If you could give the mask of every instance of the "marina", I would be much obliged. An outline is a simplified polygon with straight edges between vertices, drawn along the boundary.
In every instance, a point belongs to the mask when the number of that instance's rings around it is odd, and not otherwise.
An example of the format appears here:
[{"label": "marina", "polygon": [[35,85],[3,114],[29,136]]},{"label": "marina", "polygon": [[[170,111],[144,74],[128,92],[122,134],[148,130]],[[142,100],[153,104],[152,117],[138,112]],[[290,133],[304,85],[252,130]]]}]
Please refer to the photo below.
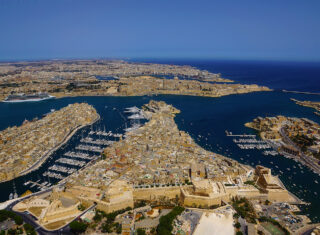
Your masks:
[{"label": "marina", "polygon": [[89,160],[93,159],[94,157],[98,157],[94,155],[90,155],[86,153],[76,152],[69,151],[67,152],[63,155],[69,157],[73,158],[77,158]]},{"label": "marina", "polygon": [[[254,132],[243,126],[243,124],[257,115],[244,114],[233,119],[233,109],[225,106],[223,102],[236,102],[243,110],[255,104],[254,100],[259,100],[259,106],[255,108],[255,113],[262,113],[266,111],[259,107],[272,102],[279,103],[279,108],[274,110],[267,110],[271,115],[283,112],[284,107],[292,107],[284,115],[294,116],[297,109],[294,103],[292,105],[287,93],[262,93],[243,95],[234,97],[232,96],[220,98],[218,103],[214,103],[210,100],[198,97],[172,96],[142,97],[76,97],[51,100],[32,104],[43,105],[38,111],[29,103],[25,103],[13,112],[17,119],[1,119],[2,129],[9,125],[19,125],[26,119],[31,120],[36,117],[40,117],[52,109],[58,110],[70,103],[87,101],[96,108],[101,117],[100,121],[77,132],[69,141],[53,154],[51,158],[38,170],[15,180],[17,194],[21,195],[27,190],[34,192],[38,190],[38,185],[24,184],[29,181],[41,183],[46,182],[53,184],[67,177],[70,173],[52,170],[54,165],[77,169],[81,167],[57,162],[60,157],[88,162],[100,156],[99,152],[75,149],[78,145],[96,146],[102,149],[107,145],[87,144],[79,140],[89,137],[93,140],[101,139],[105,140],[116,141],[115,137],[109,134],[114,133],[125,135],[125,132],[135,130],[142,125],[144,119],[127,119],[133,113],[125,112],[127,107],[140,107],[151,99],[163,100],[179,107],[182,111],[176,118],[179,128],[191,134],[198,144],[207,148],[212,151],[237,160],[244,164],[253,165],[260,164],[272,168],[273,172],[279,176],[287,188],[303,200],[320,206],[314,192],[320,193],[315,181],[320,182],[320,177],[302,166],[294,175],[292,169],[288,175],[287,167],[294,169],[292,165],[299,166],[294,160],[271,155],[267,158],[263,153],[273,149],[241,149],[236,144],[263,144]],[[7,193],[0,195],[3,201],[8,199],[11,192],[14,196],[13,181],[0,184],[2,191]],[[307,212],[313,216],[319,213],[306,205]],[[226,127],[234,133],[239,134],[234,136],[226,136]],[[319,118],[310,110],[309,114],[303,114],[309,118]],[[12,112],[8,107],[1,107],[5,112]],[[313,192],[304,194],[304,189]],[[273,164],[269,163],[272,156]],[[240,142],[235,144],[234,139]],[[226,122],[228,118],[233,121]],[[292,185],[293,180],[296,186]],[[304,99],[299,97],[295,98]]]},{"label": "marina", "polygon": [[53,171],[61,172],[64,173],[71,174],[75,172],[77,170],[74,168],[70,168],[58,165],[54,165],[50,167],[49,166],[48,170]]},{"label": "marina", "polygon": [[60,163],[67,164],[69,165],[82,167],[87,163],[84,161],[76,160],[65,158],[60,158],[55,162]]},{"label": "marina", "polygon": [[58,173],[55,173],[50,171],[46,171],[43,175],[44,176],[48,176],[48,177],[56,179],[61,180],[65,178],[64,176]]},{"label": "marina", "polygon": [[233,142],[237,144],[237,146],[241,149],[259,149],[257,150],[266,149],[270,149],[271,147],[267,142],[262,140],[258,140],[252,135],[226,135],[229,136],[233,136],[231,137],[237,136],[246,137],[250,137],[245,139],[244,138],[238,139],[233,139]]},{"label": "marina", "polygon": [[99,139],[95,140],[89,137],[87,137],[82,139],[81,138],[80,142],[89,144],[102,145],[110,145],[114,143],[114,141],[112,141],[104,139]]},{"label": "marina", "polygon": [[256,136],[257,135],[247,134],[241,134],[243,135],[239,134],[233,134],[233,133],[226,130],[225,129],[226,136],[231,137],[250,137],[255,138]]},{"label": "marina", "polygon": [[79,144],[81,145],[78,145],[75,149],[79,150],[88,151],[96,152],[101,153],[103,152],[103,148],[102,148],[98,146],[85,145]]}]

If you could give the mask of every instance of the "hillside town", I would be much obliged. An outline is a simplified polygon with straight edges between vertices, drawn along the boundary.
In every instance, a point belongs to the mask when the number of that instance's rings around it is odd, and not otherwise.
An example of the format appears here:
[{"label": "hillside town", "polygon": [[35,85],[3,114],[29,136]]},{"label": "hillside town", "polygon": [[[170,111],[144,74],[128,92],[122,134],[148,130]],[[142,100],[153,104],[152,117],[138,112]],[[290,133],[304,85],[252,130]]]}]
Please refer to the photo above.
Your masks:
[{"label": "hillside town", "polygon": [[[83,223],[87,224],[88,233],[98,233],[113,232],[131,235],[131,231],[143,231],[149,234],[153,234],[157,231],[171,228],[177,234],[202,234],[201,231],[219,230],[218,224],[222,221],[226,223],[226,230],[234,232],[244,230],[249,228],[255,235],[257,231],[265,231],[264,225],[272,226],[272,222],[268,213],[276,207],[285,206],[291,218],[297,221],[293,224],[286,221],[289,216],[279,215],[280,221],[273,226],[284,231],[294,231],[303,227],[309,220],[304,217],[297,216],[290,212],[300,210],[292,204],[303,203],[285,188],[279,178],[271,174],[271,169],[261,166],[253,167],[241,164],[236,161],[205,150],[196,144],[192,138],[185,132],[179,130],[174,120],[175,115],[181,111],[163,102],[151,101],[142,107],[142,113],[149,121],[140,128],[127,132],[125,137],[104,150],[101,159],[74,173],[50,192],[29,198],[16,204],[13,209],[17,211],[30,213],[37,218],[36,222],[47,229],[58,230],[80,216]],[[165,220],[160,218],[167,217],[171,224],[169,227],[162,224]],[[240,227],[233,226],[241,222]],[[273,213],[281,213],[275,209]]]},{"label": "hillside town", "polygon": [[233,94],[238,94],[259,91],[269,91],[270,89],[266,87],[255,85],[238,84],[228,79],[221,78],[220,74],[211,73],[205,70],[200,70],[190,66],[141,63],[132,63],[123,61],[101,60],[85,60],[61,61],[56,61],[29,62],[11,63],[0,63],[0,86],[2,91],[0,95],[0,99],[3,100],[10,95],[15,94],[32,94],[41,91],[56,97],[77,96],[95,96],[99,95],[110,96],[134,96],[160,94],[192,95],[214,97],[218,97]]},{"label": "hillside town", "polygon": [[286,156],[292,158],[301,162],[309,167],[317,173],[320,173],[320,124],[306,118],[302,118],[279,116],[274,117],[264,117],[266,118],[259,117],[253,120],[253,122],[247,123],[245,125],[258,131],[262,139],[270,141],[271,145],[281,153]]},{"label": "hillside town", "polygon": [[61,144],[65,142],[80,128],[95,122],[100,117],[92,106],[85,103],[75,103],[56,111],[53,110],[44,117],[40,119],[35,118],[34,120],[25,120],[21,126],[16,126],[10,127],[0,132],[0,181],[7,181],[29,172],[39,167],[50,155],[53,151],[61,146]]}]

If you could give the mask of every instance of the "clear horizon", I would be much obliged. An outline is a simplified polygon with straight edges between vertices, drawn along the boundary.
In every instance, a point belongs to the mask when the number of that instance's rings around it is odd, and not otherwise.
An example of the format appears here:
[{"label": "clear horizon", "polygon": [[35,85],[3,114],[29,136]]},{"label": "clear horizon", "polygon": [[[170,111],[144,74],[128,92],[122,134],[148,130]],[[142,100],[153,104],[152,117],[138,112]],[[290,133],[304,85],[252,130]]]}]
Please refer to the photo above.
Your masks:
[{"label": "clear horizon", "polygon": [[250,0],[245,0],[240,2],[236,0],[221,1],[170,1],[166,0],[159,2],[141,0],[136,2],[129,1],[73,0],[40,1],[36,0],[25,1],[15,0],[0,1],[0,25],[2,32],[0,39],[0,61],[13,61],[65,59],[93,59],[97,58],[126,59],[168,59],[236,60],[283,61],[297,61],[316,62],[320,61],[320,2],[316,0],[305,2],[296,0],[279,2],[274,0],[263,3]]}]

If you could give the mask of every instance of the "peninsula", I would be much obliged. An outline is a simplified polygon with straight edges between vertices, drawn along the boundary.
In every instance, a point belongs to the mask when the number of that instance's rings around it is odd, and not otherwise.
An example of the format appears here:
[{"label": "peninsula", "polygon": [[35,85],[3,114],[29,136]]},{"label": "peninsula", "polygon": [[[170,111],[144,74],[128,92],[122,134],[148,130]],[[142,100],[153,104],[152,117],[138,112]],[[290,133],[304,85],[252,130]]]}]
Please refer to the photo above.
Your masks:
[{"label": "peninsula", "polygon": [[84,60],[58,61],[53,61],[30,62],[8,63],[0,63],[0,86],[2,91],[0,95],[0,100],[5,100],[9,95],[23,93],[28,95],[38,92],[46,92],[55,97],[76,96],[135,96],[159,94],[189,95],[198,96],[218,97],[233,94],[239,94],[260,91],[269,91],[270,89],[266,87],[255,85],[238,84],[228,79],[221,78],[220,74],[215,74],[189,66],[139,63],[131,63],[123,61],[97,60]]},{"label": "peninsula", "polygon": [[[112,232],[120,232],[124,234],[138,228],[150,231],[158,226],[158,230],[167,228],[161,228],[161,218],[159,223],[159,213],[165,216],[156,205],[161,205],[170,208],[176,205],[191,208],[200,208],[209,210],[219,207],[220,213],[239,213],[250,223],[257,223],[259,217],[253,208],[271,204],[276,207],[285,203],[300,203],[299,199],[286,190],[279,178],[272,175],[271,169],[261,166],[253,167],[241,164],[236,161],[206,150],[197,145],[188,133],[179,130],[174,120],[175,115],[181,111],[163,102],[151,101],[142,107],[142,113],[149,120],[141,127],[126,133],[126,138],[121,139],[105,149],[101,159],[71,175],[58,187],[54,188],[51,194],[44,197],[40,196],[34,196],[15,205],[14,210],[21,212],[28,211],[36,217],[39,224],[47,229],[59,229],[80,215],[84,218],[93,218],[96,224],[91,229],[91,233]],[[179,224],[175,223],[174,228],[186,232],[192,230],[192,220],[179,217]],[[86,210],[96,206],[96,211],[85,214],[78,208]],[[170,213],[179,214],[184,210],[176,206]],[[287,204],[288,212],[297,208]],[[108,219],[103,222],[99,222],[103,216]],[[247,206],[248,212],[244,212],[243,205]],[[231,215],[230,225],[232,229],[233,220]],[[231,211],[229,203],[234,207]],[[284,221],[286,216],[282,215]]]},{"label": "peninsula", "polygon": [[264,117],[266,118],[259,117],[253,120],[253,122],[247,123],[244,125],[259,131],[261,138],[270,142],[272,146],[278,150],[283,155],[301,162],[311,168],[315,172],[319,174],[320,172],[320,125],[317,123],[306,118],[298,118],[292,117],[279,116],[275,117]]},{"label": "peninsula", "polygon": [[83,103],[77,104],[71,104],[57,111],[52,112],[39,120],[36,119],[31,121],[25,120],[21,126],[10,127],[0,132],[0,181],[7,181],[36,169],[48,158],[53,151],[61,146],[65,142],[80,128],[96,121],[99,117],[95,109],[90,105]]},{"label": "peninsula", "polygon": [[309,107],[315,109],[315,112],[314,113],[319,116],[320,116],[320,102],[305,101],[301,101],[291,98],[291,100],[295,102],[297,104],[302,106]]}]

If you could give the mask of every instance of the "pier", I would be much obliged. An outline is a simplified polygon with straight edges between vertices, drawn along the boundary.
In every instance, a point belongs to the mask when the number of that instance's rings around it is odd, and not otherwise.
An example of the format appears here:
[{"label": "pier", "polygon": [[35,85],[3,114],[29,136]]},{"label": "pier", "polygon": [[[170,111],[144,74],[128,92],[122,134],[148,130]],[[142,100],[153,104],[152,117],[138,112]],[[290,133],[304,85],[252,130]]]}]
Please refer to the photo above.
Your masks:
[{"label": "pier", "polygon": [[278,155],[278,152],[273,150],[267,150],[263,152],[263,155],[268,156],[269,155],[274,156]]},{"label": "pier", "polygon": [[65,178],[65,177],[58,173],[56,173],[49,171],[45,171],[47,172],[43,173],[43,176],[47,176],[51,178],[60,179],[61,180]]},{"label": "pier", "polygon": [[50,167],[49,166],[48,170],[60,172],[70,174],[74,173],[77,170],[74,168],[70,168],[58,165],[54,165]]},{"label": "pier", "polygon": [[96,131],[91,130],[89,133],[89,135],[96,135],[100,136],[113,137],[119,138],[122,137],[122,134],[118,133],[112,133],[110,130],[109,132],[103,131],[98,130]]},{"label": "pier", "polygon": [[70,152],[65,153],[64,156],[72,158],[77,158],[89,160],[93,159],[93,158],[97,156],[95,155],[91,155],[90,157],[90,155],[86,153],[76,152],[68,151]]},{"label": "pier", "polygon": [[60,163],[65,164],[76,166],[80,166],[81,167],[85,165],[87,163],[84,161],[75,160],[66,158],[59,158],[56,162]]},{"label": "pier", "polygon": [[86,151],[90,151],[102,153],[103,152],[103,148],[102,148],[98,146],[82,145],[81,144],[79,145],[74,149]]},{"label": "pier", "polygon": [[82,139],[81,138],[80,142],[89,144],[102,145],[110,145],[114,143],[114,141],[112,141],[104,139],[99,139],[95,140],[90,137],[87,137]]},{"label": "pier", "polygon": [[31,181],[26,182],[26,184],[31,184],[31,187],[30,188],[37,186],[42,190],[44,190],[48,189],[51,185],[51,183],[46,182],[46,181],[42,183],[36,182],[29,180]]},{"label": "pier", "polygon": [[226,132],[226,136],[235,137],[250,137],[255,138],[256,136],[257,135],[244,134],[240,135],[242,134],[233,134],[232,132],[228,132],[226,129],[225,134]]}]

